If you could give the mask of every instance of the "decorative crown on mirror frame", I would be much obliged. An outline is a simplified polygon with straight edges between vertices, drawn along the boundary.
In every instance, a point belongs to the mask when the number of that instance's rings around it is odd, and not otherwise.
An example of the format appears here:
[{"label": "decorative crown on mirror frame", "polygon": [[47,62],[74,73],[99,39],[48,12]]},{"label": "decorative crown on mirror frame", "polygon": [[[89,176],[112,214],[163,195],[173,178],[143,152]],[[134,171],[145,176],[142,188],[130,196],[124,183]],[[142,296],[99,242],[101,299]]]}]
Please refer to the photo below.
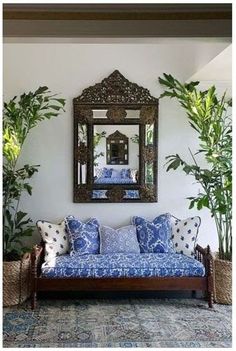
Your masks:
[{"label": "decorative crown on mirror frame", "polygon": [[74,102],[83,103],[111,104],[141,104],[158,103],[158,99],[150,95],[149,90],[131,82],[127,79],[117,70],[116,70],[106,78],[101,81],[101,83],[98,83],[83,90],[81,95],[74,99]]}]

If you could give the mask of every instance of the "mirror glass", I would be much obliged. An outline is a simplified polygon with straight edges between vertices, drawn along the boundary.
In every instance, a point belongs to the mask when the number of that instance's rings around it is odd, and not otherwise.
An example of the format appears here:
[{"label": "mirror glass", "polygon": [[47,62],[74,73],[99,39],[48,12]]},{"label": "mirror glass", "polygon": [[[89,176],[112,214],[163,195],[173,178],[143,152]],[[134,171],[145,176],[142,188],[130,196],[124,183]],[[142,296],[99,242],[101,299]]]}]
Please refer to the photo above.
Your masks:
[{"label": "mirror glass", "polygon": [[139,168],[139,125],[96,125],[95,123],[93,130],[93,138],[94,148],[93,159],[94,181],[95,184],[134,184],[138,182]]},{"label": "mirror glass", "polygon": [[153,163],[146,163],[145,166],[145,183],[148,185],[153,185],[154,183],[154,174]]},{"label": "mirror glass", "polygon": [[147,124],[145,127],[145,144],[146,146],[151,145],[149,146],[153,145],[153,141],[154,137],[153,132],[154,134],[154,125],[152,124]]},{"label": "mirror glass", "polygon": [[[138,188],[133,190],[125,190],[125,196],[124,194],[123,199],[139,199],[140,197]],[[108,189],[104,190],[93,190],[92,197],[94,199],[108,199],[107,193]]]},{"label": "mirror glass", "polygon": [[87,180],[87,165],[86,167],[87,159],[87,126],[85,125],[79,124],[78,127],[78,149],[77,153],[78,165],[78,184],[86,184]]},{"label": "mirror glass", "polygon": [[126,118],[130,118],[139,119],[140,114],[140,110],[134,110],[126,109]]},{"label": "mirror glass", "polygon": [[[93,118],[106,119],[107,119],[107,109],[93,109]],[[140,117],[140,110],[126,109],[126,114],[125,118],[139,119]]]},{"label": "mirror glass", "polygon": [[93,118],[100,118],[107,119],[106,112],[107,114],[107,109],[101,110],[103,109],[93,109]]}]

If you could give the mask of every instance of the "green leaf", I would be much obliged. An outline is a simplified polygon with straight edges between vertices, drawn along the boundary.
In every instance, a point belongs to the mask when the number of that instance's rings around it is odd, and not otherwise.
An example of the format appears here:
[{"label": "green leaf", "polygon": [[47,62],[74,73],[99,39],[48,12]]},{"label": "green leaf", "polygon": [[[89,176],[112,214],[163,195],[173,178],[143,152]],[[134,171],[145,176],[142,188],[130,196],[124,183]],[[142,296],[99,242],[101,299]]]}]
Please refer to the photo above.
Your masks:
[{"label": "green leaf", "polygon": [[161,94],[159,98],[162,98],[168,96],[172,98],[176,97],[175,96],[175,94],[171,92],[165,91],[165,92]]},{"label": "green leaf", "polygon": [[192,171],[192,167],[186,164],[183,168],[183,171],[187,174],[188,174]]},{"label": "green leaf", "polygon": [[178,159],[176,159],[172,162],[171,162],[167,168],[167,172],[171,169],[176,170],[180,165],[180,160]]},{"label": "green leaf", "polygon": [[190,92],[194,91],[195,87],[198,85],[199,85],[200,82],[198,81],[193,81],[188,84],[185,84],[186,89],[190,91]]},{"label": "green leaf", "polygon": [[66,100],[65,99],[57,98],[58,99],[53,99],[62,105],[62,106],[66,106],[65,105]]},{"label": "green leaf", "polygon": [[28,185],[30,184],[25,183],[24,186],[24,187],[30,196],[31,194],[32,196],[32,186]]},{"label": "green leaf", "polygon": [[200,210],[201,210],[203,206],[202,199],[198,199],[200,200],[196,201],[197,205],[197,209]]},{"label": "green leaf", "polygon": [[46,86],[42,86],[44,87],[40,87],[35,91],[34,95],[37,95],[42,94],[46,92],[48,92],[48,87]]},{"label": "green leaf", "polygon": [[192,209],[194,207],[196,200],[197,199],[192,199],[194,200],[190,201],[189,209]]},{"label": "green leaf", "polygon": [[167,78],[165,81],[164,79],[159,77],[158,79],[160,84],[164,85],[170,88],[172,88],[172,85]]},{"label": "green leaf", "polygon": [[16,223],[20,223],[22,219],[26,217],[27,213],[20,211],[18,211],[16,215]]},{"label": "green leaf", "polygon": [[49,105],[49,108],[54,110],[59,111],[61,108],[61,106],[55,105]]},{"label": "green leaf", "polygon": [[55,117],[59,115],[57,113],[49,112],[47,113],[45,113],[44,116],[48,119],[52,118],[50,117]]}]

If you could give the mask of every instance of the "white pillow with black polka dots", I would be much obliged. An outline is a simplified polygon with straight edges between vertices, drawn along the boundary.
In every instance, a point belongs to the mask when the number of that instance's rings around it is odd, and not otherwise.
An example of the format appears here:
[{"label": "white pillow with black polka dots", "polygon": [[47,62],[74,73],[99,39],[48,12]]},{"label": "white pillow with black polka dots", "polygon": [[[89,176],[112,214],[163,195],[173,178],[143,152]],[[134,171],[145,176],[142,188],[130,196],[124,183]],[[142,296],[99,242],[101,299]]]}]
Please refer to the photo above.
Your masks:
[{"label": "white pillow with black polka dots", "polygon": [[194,258],[195,254],[194,249],[197,242],[197,238],[199,229],[201,223],[201,219],[197,216],[188,218],[184,220],[181,220],[173,216],[171,216],[172,232],[172,237],[173,247],[176,253],[181,253]]},{"label": "white pillow with black polka dots", "polygon": [[45,242],[45,262],[49,262],[49,261],[57,256],[69,253],[69,242],[68,235],[66,231],[65,222],[63,221],[59,224],[53,224],[49,222],[45,221],[39,220],[36,224],[43,241]]},{"label": "white pillow with black polka dots", "polygon": [[97,178],[102,178],[103,176],[103,168],[99,168],[101,169],[97,168],[95,172]]}]

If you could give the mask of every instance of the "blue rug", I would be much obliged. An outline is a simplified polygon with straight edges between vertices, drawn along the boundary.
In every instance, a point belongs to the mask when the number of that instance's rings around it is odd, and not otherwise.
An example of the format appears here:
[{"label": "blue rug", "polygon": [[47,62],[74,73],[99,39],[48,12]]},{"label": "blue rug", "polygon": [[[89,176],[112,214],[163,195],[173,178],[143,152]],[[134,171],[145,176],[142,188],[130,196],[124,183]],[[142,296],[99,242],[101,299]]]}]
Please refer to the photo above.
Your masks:
[{"label": "blue rug", "polygon": [[231,306],[215,305],[213,309],[209,309],[205,301],[197,299],[131,299],[117,300],[108,299],[54,300],[39,300],[39,307],[34,311],[30,310],[28,304],[19,307],[3,308],[3,347],[119,347],[170,347],[181,348],[202,347],[207,348],[232,347],[231,312]]}]

